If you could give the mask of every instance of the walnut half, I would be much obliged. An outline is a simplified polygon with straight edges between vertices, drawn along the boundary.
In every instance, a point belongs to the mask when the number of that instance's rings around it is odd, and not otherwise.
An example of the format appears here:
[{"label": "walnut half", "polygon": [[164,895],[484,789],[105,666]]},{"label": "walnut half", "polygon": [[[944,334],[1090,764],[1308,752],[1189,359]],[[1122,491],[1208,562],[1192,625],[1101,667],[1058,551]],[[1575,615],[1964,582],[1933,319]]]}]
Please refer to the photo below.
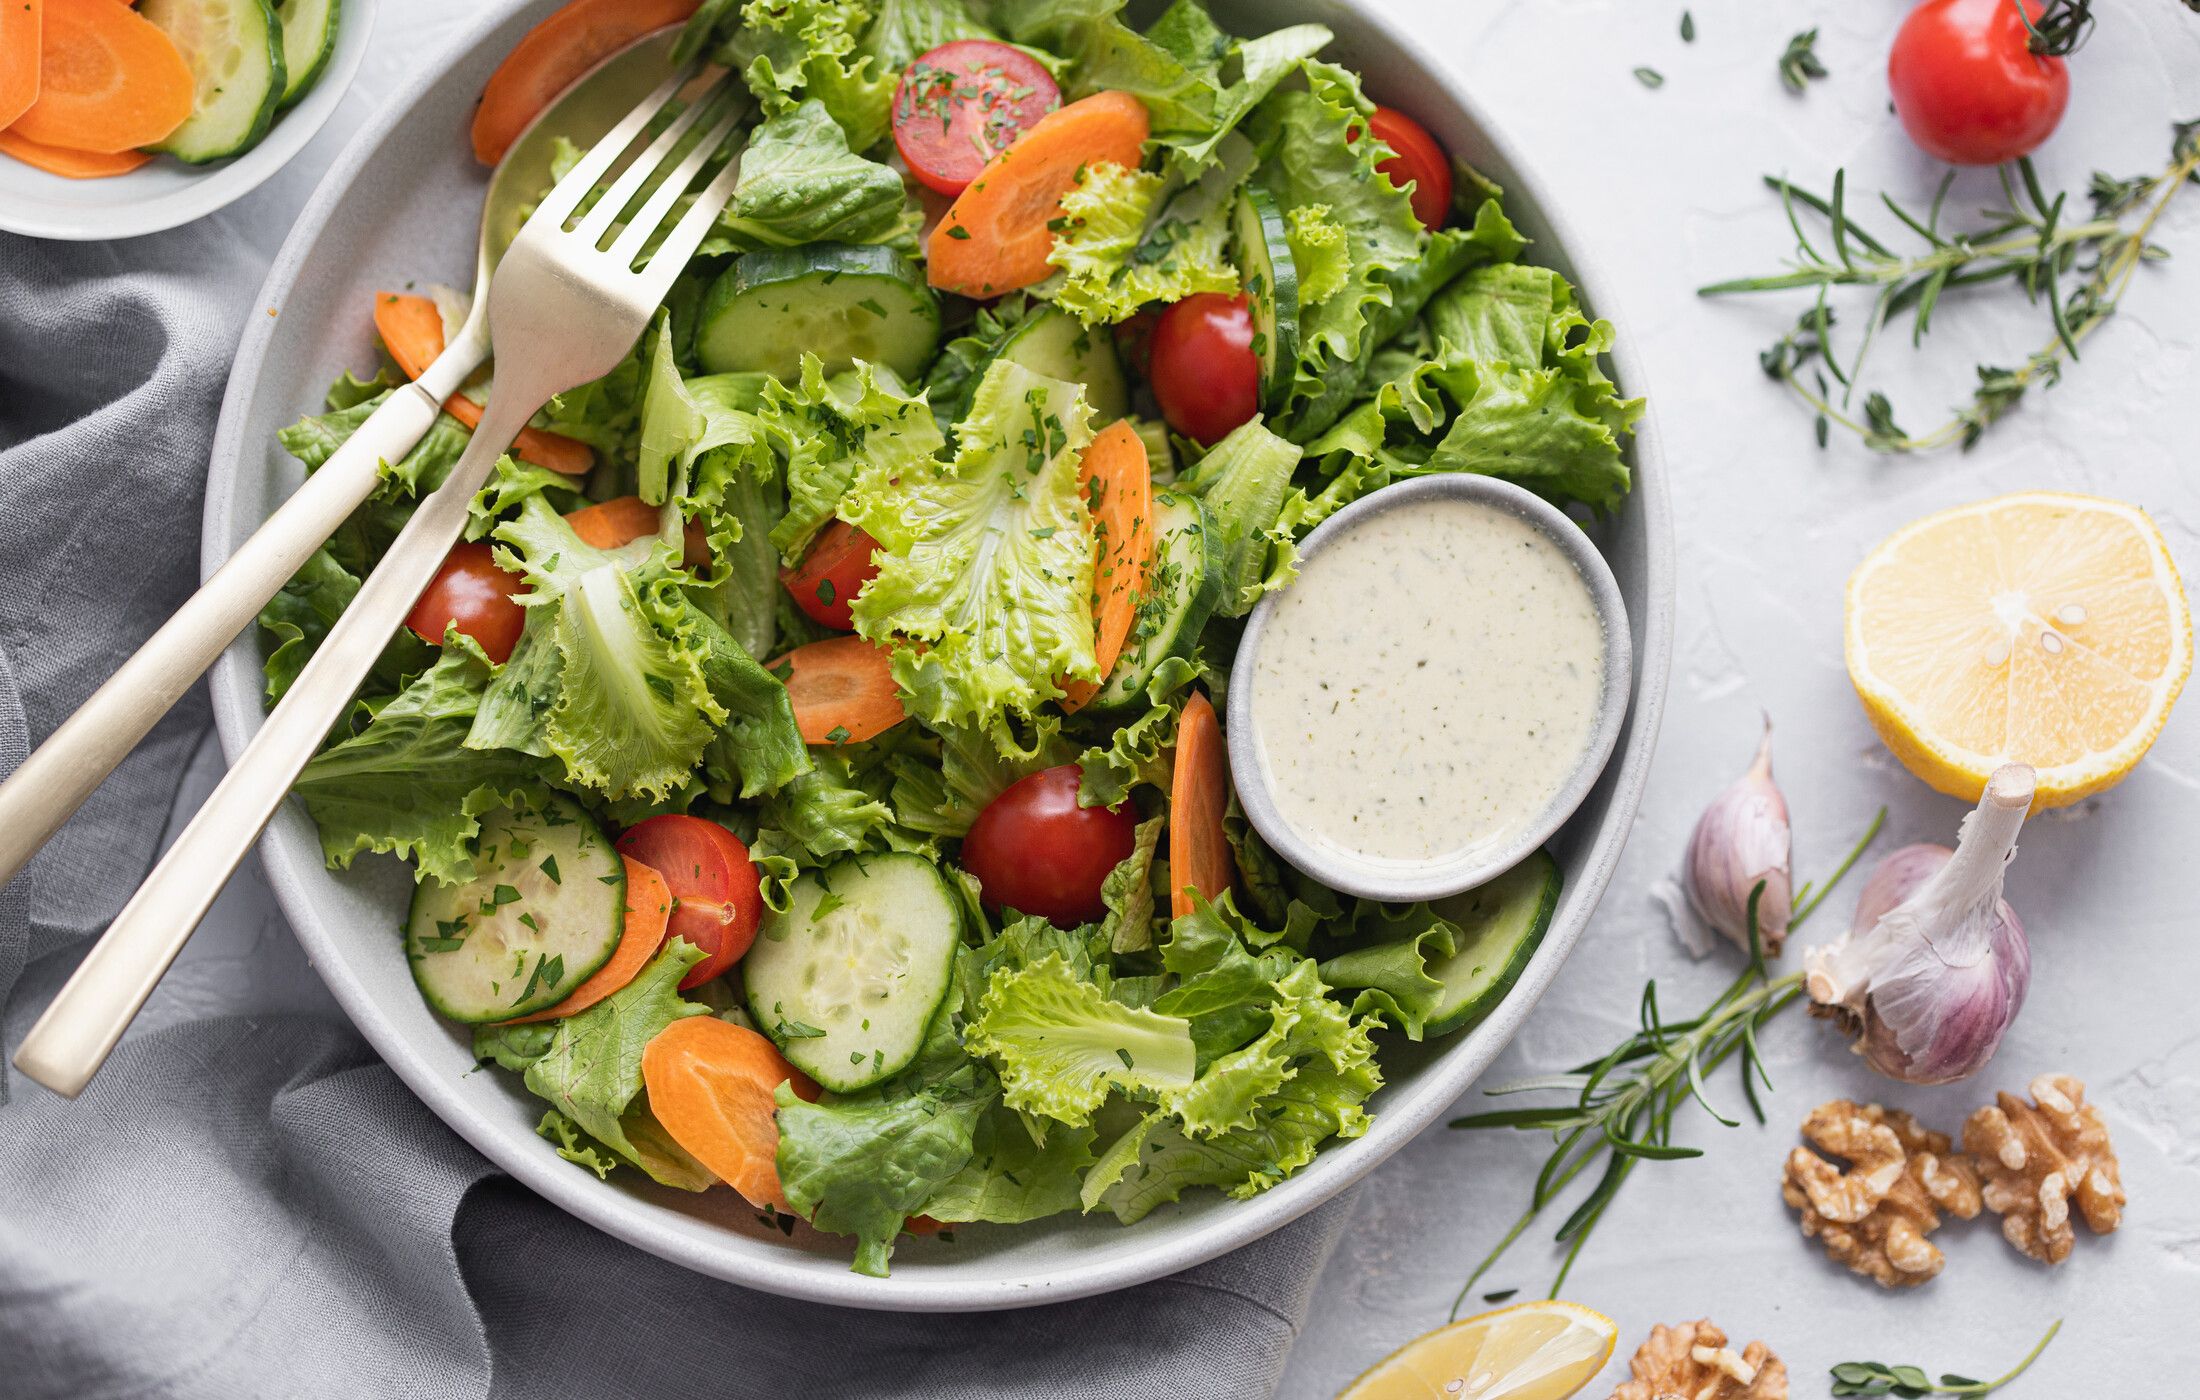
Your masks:
[{"label": "walnut half", "polygon": [[[1960,1154],[1951,1154],[1949,1137],[1925,1129],[1908,1113],[1837,1099],[1814,1110],[1802,1125],[1802,1135],[1820,1151],[1797,1146],[1788,1156],[1781,1196],[1800,1213],[1803,1235],[1821,1240],[1830,1258],[1886,1287],[1916,1286],[1938,1275],[1944,1256],[1925,1237],[1939,1227],[1942,1209],[1962,1220],[1974,1217],[1981,1209],[1981,1190],[1971,1164]],[[1846,1171],[1829,1158],[1848,1162]]]},{"label": "walnut half", "polygon": [[1964,1126],[1964,1143],[1984,1174],[1984,1203],[2002,1217],[2003,1236],[2020,1251],[2042,1262],[2057,1264],[2067,1257],[2075,1241],[2069,1202],[2074,1198],[2091,1232],[2102,1235],[2117,1229],[2126,1199],[2107,1129],[2096,1108],[2084,1103],[2084,1084],[2071,1076],[2055,1074],[2036,1077],[2029,1087],[2035,1103],[2029,1105],[2006,1091],[1997,1094],[1998,1104],[1976,1110]]},{"label": "walnut half", "polygon": [[1752,1341],[1739,1353],[1730,1348],[1725,1333],[1706,1319],[1674,1326],[1657,1325],[1631,1360],[1632,1379],[1616,1388],[1609,1400],[1787,1400],[1789,1392],[1785,1365],[1760,1341]]}]

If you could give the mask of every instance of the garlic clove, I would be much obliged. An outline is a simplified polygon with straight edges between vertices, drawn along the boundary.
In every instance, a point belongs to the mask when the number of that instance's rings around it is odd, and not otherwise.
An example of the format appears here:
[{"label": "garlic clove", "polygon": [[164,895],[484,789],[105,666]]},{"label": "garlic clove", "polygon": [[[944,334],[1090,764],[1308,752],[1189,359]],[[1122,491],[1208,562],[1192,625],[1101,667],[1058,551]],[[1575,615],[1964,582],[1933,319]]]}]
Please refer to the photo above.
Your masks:
[{"label": "garlic clove", "polygon": [[1965,1078],[1987,1063],[2024,1002],[2030,975],[2029,945],[2021,923],[2002,895],[2004,872],[2035,791],[2033,770],[2013,763],[1993,774],[1976,810],[1965,818],[1956,850],[1927,845],[1905,847],[1882,860],[1867,883],[1849,932],[1806,955],[1805,989],[1820,1013],[1838,1020],[1857,1038],[1853,1048],[1881,1073],[1906,1082],[1933,1084]]},{"label": "garlic clove", "polygon": [[1700,957],[1710,951],[1716,936],[1723,936],[1745,950],[1749,947],[1749,905],[1751,893],[1761,881],[1764,887],[1758,906],[1758,934],[1766,956],[1777,956],[1786,935],[1792,908],[1791,835],[1786,802],[1772,775],[1770,723],[1767,719],[1757,754],[1749,770],[1715,797],[1695,823],[1678,875],[1660,882],[1651,893],[1665,908],[1675,932],[1692,956]]}]

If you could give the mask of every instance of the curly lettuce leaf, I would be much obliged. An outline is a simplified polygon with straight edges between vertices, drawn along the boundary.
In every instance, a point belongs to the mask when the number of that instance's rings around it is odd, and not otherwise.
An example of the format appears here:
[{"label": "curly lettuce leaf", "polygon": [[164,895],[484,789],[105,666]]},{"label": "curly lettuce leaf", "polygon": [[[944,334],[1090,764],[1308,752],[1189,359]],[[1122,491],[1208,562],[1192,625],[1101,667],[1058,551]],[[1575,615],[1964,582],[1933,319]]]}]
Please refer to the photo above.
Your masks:
[{"label": "curly lettuce leaf", "polygon": [[1285,976],[1269,984],[1268,1027],[1255,1039],[1208,1061],[1190,1088],[1166,1101],[1189,1138],[1208,1138],[1257,1126],[1256,1113],[1307,1063],[1322,1063],[1343,1074],[1373,1068],[1375,1049],[1366,1023],[1355,1021],[1343,1005],[1329,998],[1313,961],[1301,958]]},{"label": "curly lettuce leaf", "polygon": [[745,800],[775,793],[812,770],[813,764],[799,730],[785,685],[692,600],[682,600],[690,615],[681,621],[681,630],[695,639],[703,654],[702,669],[706,687],[727,716],[705,750],[704,769],[715,782],[725,784]]},{"label": "curly lettuce leaf", "polygon": [[317,754],[302,771],[293,790],[315,821],[326,862],[333,868],[346,868],[361,851],[415,858],[420,879],[460,885],[477,876],[472,845],[482,812],[521,802],[541,789],[550,772],[540,759],[507,750],[475,751],[463,746],[493,668],[477,647],[454,631],[436,663],[381,708],[363,730]]},{"label": "curly lettuce leaf", "polygon": [[1081,773],[1079,800],[1082,805],[1112,807],[1125,800],[1133,787],[1142,782],[1166,790],[1172,778],[1171,754],[1181,707],[1180,697],[1154,705],[1136,719],[1114,730],[1106,743],[1085,749],[1078,757]]},{"label": "curly lettuce leaf", "polygon": [[861,468],[884,480],[929,471],[946,442],[922,395],[909,396],[889,369],[866,364],[828,378],[818,357],[805,354],[799,383],[791,386],[772,381],[767,387],[760,417],[782,462],[788,498],[784,515],[770,536],[787,564],[797,563],[817,531],[833,518]]},{"label": "curly lettuce leaf", "polygon": [[568,781],[619,798],[638,796],[660,801],[685,785],[726,710],[712,694],[703,667],[705,656],[668,570],[669,548],[658,542],[603,552],[587,545],[538,497],[496,530],[499,564],[527,576],[529,614],[522,639],[491,691],[483,716],[513,723],[483,727],[471,742],[544,751],[562,760]]},{"label": "curly lettuce leaf", "polygon": [[1027,966],[996,971],[988,982],[978,1016],[965,1033],[965,1046],[972,1054],[989,1057],[1000,1076],[1004,1101],[1009,1107],[1076,1127],[1086,1126],[1113,1089],[1159,1094],[1191,1088],[1197,1066],[1189,1021],[1112,1001],[1093,983],[1080,979],[1061,955],[1051,953]]},{"label": "curly lettuce leaf", "polygon": [[1238,78],[1215,94],[1204,135],[1170,144],[1170,168],[1189,171],[1212,160],[1225,139],[1301,62],[1314,56],[1334,38],[1332,31],[1320,24],[1299,24],[1235,43]]},{"label": "curly lettuce leaf", "polygon": [[861,51],[873,59],[879,71],[899,77],[914,59],[948,42],[968,39],[997,40],[1000,36],[972,15],[962,0],[878,0],[874,21],[862,37]]},{"label": "curly lettuce leaf", "polygon": [[1156,878],[1156,853],[1167,820],[1157,816],[1137,824],[1132,851],[1103,880],[1102,894],[1108,912],[1099,930],[1113,952],[1136,952],[1152,947],[1157,905]]},{"label": "curly lettuce leaf", "polygon": [[628,985],[585,1011],[559,1021],[548,1048],[524,1070],[525,1086],[590,1137],[666,1184],[683,1185],[700,1173],[701,1184],[685,1186],[700,1191],[711,1175],[677,1148],[660,1129],[637,1143],[629,1133],[640,1121],[631,1112],[643,1088],[641,1056],[646,1045],[671,1022],[689,1016],[710,1014],[706,1006],[680,998],[676,983],[703,955],[701,948],[674,937]]},{"label": "curly lettuce leaf", "polygon": [[1298,304],[1301,309],[1319,305],[1343,290],[1350,275],[1349,247],[1346,233],[1327,204],[1310,204],[1293,207],[1286,213],[1286,237],[1298,283]]},{"label": "curly lettuce leaf", "polygon": [[1418,1042],[1445,989],[1444,984],[1428,972],[1428,963],[1452,956],[1461,943],[1461,930],[1424,903],[1401,906],[1364,906],[1356,936],[1367,940],[1363,945],[1325,960],[1318,966],[1322,979],[1341,991],[1353,993],[1352,1014],[1376,1019]]},{"label": "curly lettuce leaf", "polygon": [[1062,678],[1098,679],[1090,604],[1092,569],[1091,524],[1079,483],[1078,456],[1092,435],[1081,386],[1052,379],[1003,359],[989,368],[957,433],[959,447],[953,463],[866,461],[839,514],[879,541],[878,574],[852,605],[858,633],[895,647],[891,668],[912,713],[930,725],[989,724],[1002,714],[1029,716],[1043,702],[1061,697]]},{"label": "curly lettuce leaf", "polygon": [[1163,200],[1168,183],[1159,175],[1100,161],[1083,168],[1074,187],[1063,195],[1049,262],[1064,273],[1053,300],[1091,327],[1124,320],[1149,303],[1175,301],[1200,292],[1235,292],[1239,275],[1230,255],[1227,199]]},{"label": "curly lettuce leaf", "polygon": [[806,99],[816,99],[845,133],[848,145],[859,153],[876,145],[889,131],[891,101],[900,71],[882,68],[872,55],[859,51],[859,41],[871,19],[871,10],[859,0],[747,0],[735,15],[732,4],[714,0],[692,16],[675,52],[687,56],[710,48],[715,62],[739,72],[768,118],[786,113]]},{"label": "curly lettuce leaf", "polygon": [[748,138],[733,199],[715,224],[701,254],[796,246],[816,242],[859,244],[896,241],[913,231],[917,217],[900,176],[891,168],[851,151],[849,133],[821,101],[807,100],[762,122]]}]

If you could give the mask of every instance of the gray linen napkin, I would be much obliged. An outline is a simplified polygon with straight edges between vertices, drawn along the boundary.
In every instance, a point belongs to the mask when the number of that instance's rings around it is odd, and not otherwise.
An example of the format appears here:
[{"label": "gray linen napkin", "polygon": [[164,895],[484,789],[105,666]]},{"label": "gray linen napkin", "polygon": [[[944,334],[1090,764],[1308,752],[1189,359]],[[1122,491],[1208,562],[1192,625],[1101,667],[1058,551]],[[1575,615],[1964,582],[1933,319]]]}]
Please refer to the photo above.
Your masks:
[{"label": "gray linen napkin", "polygon": [[[1320,1273],[1352,1207],[1340,1200],[1249,1248],[1164,1281],[1082,1302],[975,1317],[877,1314],[791,1302],[688,1274],[575,1221],[504,1176],[430,1114],[344,1023],[241,1009],[129,1039],[75,1104],[24,1084],[0,1111],[0,1392],[13,1400],[71,1397],[513,1396],[966,1397],[1247,1400],[1272,1394]],[[261,263],[246,245],[210,223],[110,247],[59,248],[0,236],[0,775],[6,774],[182,597],[195,579],[201,487],[221,384]],[[120,906],[151,861],[182,767],[207,716],[199,696],[179,708],[0,900],[0,1005],[11,1050],[39,1007],[10,1004],[26,964],[52,957],[23,988],[44,987]]]}]

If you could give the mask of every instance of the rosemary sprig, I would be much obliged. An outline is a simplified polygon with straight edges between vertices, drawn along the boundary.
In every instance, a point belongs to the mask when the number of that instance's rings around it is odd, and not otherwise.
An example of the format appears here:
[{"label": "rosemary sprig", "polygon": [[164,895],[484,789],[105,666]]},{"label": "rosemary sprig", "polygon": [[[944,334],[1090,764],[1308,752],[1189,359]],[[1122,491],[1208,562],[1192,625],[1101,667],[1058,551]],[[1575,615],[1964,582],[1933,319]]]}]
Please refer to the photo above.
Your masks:
[{"label": "rosemary sprig", "polygon": [[1820,30],[1813,28],[1796,34],[1791,38],[1778,63],[1778,70],[1782,82],[1792,92],[1799,95],[1804,93],[1810,80],[1826,78],[1828,72],[1814,50]]},{"label": "rosemary sprig", "polygon": [[[1823,446],[1831,424],[1853,432],[1872,450],[1899,454],[1975,444],[1989,427],[2017,406],[2030,388],[2055,385],[2088,336],[2115,313],[2140,264],[2168,256],[2150,238],[2166,208],[2186,186],[2200,182],[2200,120],[2175,124],[2170,162],[2160,174],[2120,179],[2096,172],[2089,187],[2092,217],[2079,217],[2066,193],[2048,198],[2028,158],[2001,169],[2001,203],[1981,212],[1982,226],[1962,231],[1946,228],[1943,215],[1954,172],[1942,181],[1923,216],[1882,194],[1883,207],[1925,245],[1917,253],[1899,254],[1858,220],[1847,196],[1845,173],[1837,171],[1827,198],[1769,175],[1764,182],[1779,195],[1796,239],[1797,251],[1787,272],[1722,282],[1698,289],[1703,296],[1801,290],[1816,294],[1795,325],[1759,357],[1766,374],[1788,385],[1816,415],[1815,429]],[[1941,426],[1917,435],[1902,429],[1885,394],[1866,390],[1861,414],[1849,410],[1866,360],[1880,330],[1907,313],[1914,345],[1922,343],[1946,294],[2003,281],[2016,283],[2033,304],[2045,304],[2054,337],[2017,367],[1979,365],[1972,397]],[[1844,359],[1833,348],[1831,291],[1849,286],[1876,290],[1854,350]],[[1824,222],[1828,247],[1823,251],[1803,229],[1806,211]]]},{"label": "rosemary sprig", "polygon": [[[1550,1131],[1556,1144],[1540,1171],[1527,1209],[1463,1283],[1451,1307],[1453,1319],[1474,1285],[1564,1189],[1592,1167],[1602,1166],[1596,1184],[1556,1231],[1556,1240],[1569,1246],[1549,1295],[1555,1298],[1591,1233],[1639,1163],[1700,1157],[1703,1151],[1672,1142],[1673,1120],[1691,1100],[1725,1126],[1740,1126],[1712,1106],[1705,1092],[1706,1078],[1737,1053],[1741,1058],[1741,1090],[1757,1122],[1765,1122],[1756,1084],[1772,1087],[1757,1047],[1758,1029],[1801,996],[1802,972],[1771,978],[1758,934],[1757,910],[1764,883],[1758,882],[1748,901],[1749,961],[1745,969],[1705,1011],[1687,1020],[1667,1021],[1660,1012],[1655,979],[1645,984],[1638,1008],[1640,1029],[1602,1057],[1563,1072],[1486,1090],[1490,1095],[1558,1091],[1571,1095],[1571,1102],[1467,1115],[1449,1122],[1453,1129],[1504,1128]],[[1800,890],[1789,930],[1802,925],[1874,839],[1886,817],[1884,808],[1826,882]]]},{"label": "rosemary sprig", "polygon": [[1844,1362],[1831,1367],[1833,1397],[1890,1395],[1913,1398],[1935,1395],[1983,1396],[2006,1386],[2023,1374],[2056,1336],[2062,1324],[2058,1319],[2014,1368],[1994,1381],[1978,1381],[1953,1373],[1943,1374],[1936,1385],[1922,1369],[1911,1365],[1891,1366],[1876,1362]]}]

